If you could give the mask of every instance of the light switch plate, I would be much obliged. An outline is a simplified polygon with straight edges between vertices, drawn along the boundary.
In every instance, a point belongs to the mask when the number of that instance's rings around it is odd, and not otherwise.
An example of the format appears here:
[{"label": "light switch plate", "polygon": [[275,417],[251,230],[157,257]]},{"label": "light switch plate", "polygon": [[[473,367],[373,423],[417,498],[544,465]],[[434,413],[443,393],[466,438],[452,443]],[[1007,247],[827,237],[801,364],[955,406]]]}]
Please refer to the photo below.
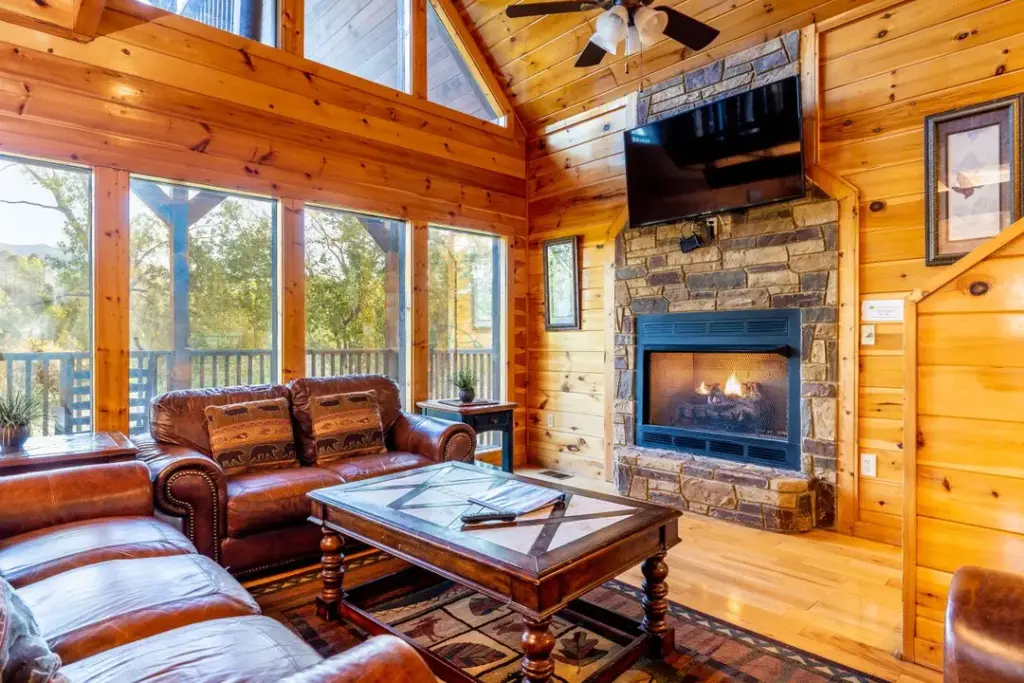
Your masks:
[{"label": "light switch plate", "polygon": [[863,453],[861,455],[861,475],[865,477],[869,477],[873,478],[877,477],[877,457],[875,454]]},{"label": "light switch plate", "polygon": [[875,325],[861,325],[861,345],[866,346],[873,346],[876,342],[876,330]]},{"label": "light switch plate", "polygon": [[547,427],[552,428],[554,425],[554,416],[552,415],[548,415],[546,419],[546,421]]}]

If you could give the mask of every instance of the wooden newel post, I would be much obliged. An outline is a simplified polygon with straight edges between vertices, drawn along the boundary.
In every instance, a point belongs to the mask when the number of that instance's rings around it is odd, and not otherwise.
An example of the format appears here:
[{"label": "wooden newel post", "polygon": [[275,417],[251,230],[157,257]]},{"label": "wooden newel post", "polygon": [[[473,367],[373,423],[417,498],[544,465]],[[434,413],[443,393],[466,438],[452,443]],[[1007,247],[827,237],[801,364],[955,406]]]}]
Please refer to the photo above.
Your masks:
[{"label": "wooden newel post", "polygon": [[674,628],[670,627],[667,618],[669,603],[667,598],[668,588],[666,581],[668,573],[668,567],[664,559],[667,553],[663,551],[643,561],[642,572],[645,579],[642,585],[644,596],[642,600],[644,615],[641,627],[650,637],[649,656],[660,659],[668,655],[674,648]]},{"label": "wooden newel post", "polygon": [[322,538],[320,544],[322,555],[322,565],[321,576],[322,586],[320,594],[316,597],[316,610],[319,617],[326,621],[335,621],[339,615],[340,602],[343,596],[344,557],[343,553],[344,539],[336,532],[325,525],[322,528]]}]

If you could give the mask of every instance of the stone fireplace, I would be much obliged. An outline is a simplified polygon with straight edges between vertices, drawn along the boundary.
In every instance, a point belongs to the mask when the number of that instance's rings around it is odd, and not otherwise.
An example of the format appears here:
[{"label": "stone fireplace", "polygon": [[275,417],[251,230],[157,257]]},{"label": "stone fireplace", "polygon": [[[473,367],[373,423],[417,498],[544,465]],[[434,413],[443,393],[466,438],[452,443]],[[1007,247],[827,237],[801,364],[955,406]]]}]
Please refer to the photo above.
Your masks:
[{"label": "stone fireplace", "polygon": [[[809,184],[804,198],[717,215],[712,239],[693,251],[681,252],[680,238],[696,232],[709,237],[704,226],[687,222],[623,231],[617,238],[615,252],[615,340],[616,394],[613,408],[616,486],[623,494],[761,528],[790,532],[835,526],[837,387],[837,203]],[[640,94],[637,113],[640,124],[798,73],[798,34],[792,33],[656,86]]]}]

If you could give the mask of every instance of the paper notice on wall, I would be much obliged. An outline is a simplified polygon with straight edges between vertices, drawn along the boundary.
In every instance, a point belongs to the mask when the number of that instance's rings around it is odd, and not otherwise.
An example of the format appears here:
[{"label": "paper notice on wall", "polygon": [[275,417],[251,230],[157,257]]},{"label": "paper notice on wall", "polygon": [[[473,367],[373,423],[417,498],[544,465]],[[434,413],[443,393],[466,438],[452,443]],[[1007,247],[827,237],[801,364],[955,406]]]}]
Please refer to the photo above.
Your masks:
[{"label": "paper notice on wall", "polygon": [[893,299],[891,300],[867,300],[862,302],[861,322],[866,323],[894,323],[903,322],[904,318],[904,299]]}]

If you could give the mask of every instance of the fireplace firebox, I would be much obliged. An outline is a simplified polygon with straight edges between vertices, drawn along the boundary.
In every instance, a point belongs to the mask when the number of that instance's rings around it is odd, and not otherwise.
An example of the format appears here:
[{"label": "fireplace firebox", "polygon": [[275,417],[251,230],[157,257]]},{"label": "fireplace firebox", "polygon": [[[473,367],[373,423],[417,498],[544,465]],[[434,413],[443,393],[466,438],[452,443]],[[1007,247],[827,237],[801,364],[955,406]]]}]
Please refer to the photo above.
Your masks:
[{"label": "fireplace firebox", "polygon": [[770,466],[800,470],[800,310],[776,310],[655,315],[637,317],[637,444]]}]

